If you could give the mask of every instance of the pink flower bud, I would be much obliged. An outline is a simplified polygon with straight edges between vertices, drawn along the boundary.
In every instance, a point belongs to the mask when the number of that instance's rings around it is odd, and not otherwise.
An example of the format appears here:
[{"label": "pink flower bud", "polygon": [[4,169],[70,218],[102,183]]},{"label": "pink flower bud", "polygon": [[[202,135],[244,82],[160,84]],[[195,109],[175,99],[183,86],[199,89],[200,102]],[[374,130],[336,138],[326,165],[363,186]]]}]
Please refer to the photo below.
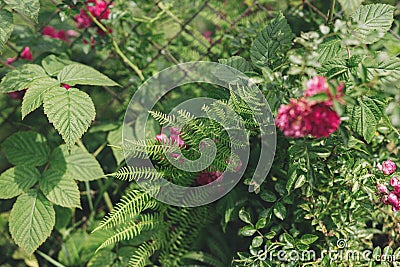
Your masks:
[{"label": "pink flower bud", "polygon": [[398,181],[397,177],[392,177],[390,180],[390,185],[394,187],[398,185]]},{"label": "pink flower bud", "polygon": [[385,194],[389,194],[389,192],[387,188],[384,184],[379,184],[379,182],[376,186],[377,189],[380,193]]}]

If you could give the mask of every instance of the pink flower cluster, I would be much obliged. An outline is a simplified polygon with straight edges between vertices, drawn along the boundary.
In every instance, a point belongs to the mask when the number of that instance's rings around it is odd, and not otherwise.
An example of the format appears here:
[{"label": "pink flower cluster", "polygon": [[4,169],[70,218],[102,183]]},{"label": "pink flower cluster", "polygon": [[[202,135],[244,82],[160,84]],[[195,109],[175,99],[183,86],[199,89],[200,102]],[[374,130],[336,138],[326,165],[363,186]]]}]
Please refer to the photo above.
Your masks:
[{"label": "pink flower cluster", "polygon": [[170,127],[169,131],[170,133],[169,138],[166,134],[162,133],[156,135],[156,140],[164,144],[176,144],[180,147],[183,147],[185,144],[184,140],[180,137],[180,132],[177,128],[173,127]]},{"label": "pink flower cluster", "polygon": [[[399,202],[400,194],[400,184],[399,177],[397,176],[393,176],[390,180],[390,185],[393,189],[390,191],[385,184],[379,183],[375,186],[380,194],[380,201],[386,205],[391,205],[394,212],[396,212],[400,210],[400,200]],[[379,165],[378,163],[378,169],[384,173],[385,175],[389,175],[393,174],[396,170],[396,165],[393,161],[389,160],[388,160]]]},{"label": "pink flower cluster", "polygon": [[[297,138],[304,137],[310,135],[318,138],[327,137],[338,129],[340,122],[340,117],[332,108],[334,99],[343,104],[342,95],[343,85],[340,85],[336,90],[336,94],[332,95],[329,86],[325,77],[317,76],[307,82],[307,88],[304,93],[304,97],[298,99],[291,99],[288,105],[283,105],[279,108],[275,123],[278,128],[281,129],[285,136]],[[316,101],[309,98],[321,93],[326,94],[328,100],[322,101]]]},{"label": "pink flower cluster", "polygon": [[77,33],[73,30],[57,30],[54,28],[50,26],[47,26],[43,28],[42,33],[43,35],[48,36],[54,39],[59,39],[63,41],[68,42],[71,37],[73,37],[77,36]]},{"label": "pink flower cluster", "polygon": [[[110,4],[108,1],[96,0],[89,0],[85,2],[87,10],[96,18],[99,20],[107,19],[109,18],[110,10],[109,8]],[[81,9],[79,14],[75,16],[75,21],[76,19],[77,26],[79,29],[91,27],[92,25],[92,20],[89,16],[84,9]]]}]

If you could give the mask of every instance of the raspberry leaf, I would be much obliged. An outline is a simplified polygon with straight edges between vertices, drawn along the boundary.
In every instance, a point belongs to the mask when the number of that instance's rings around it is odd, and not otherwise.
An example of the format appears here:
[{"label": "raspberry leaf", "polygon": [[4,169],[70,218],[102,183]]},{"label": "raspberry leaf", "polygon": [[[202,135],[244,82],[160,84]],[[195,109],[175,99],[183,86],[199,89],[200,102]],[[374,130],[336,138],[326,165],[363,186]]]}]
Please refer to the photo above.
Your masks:
[{"label": "raspberry leaf", "polygon": [[75,88],[71,88],[67,90],[64,88],[55,88],[47,93],[44,98],[44,111],[50,121],[61,135],[68,147],[72,147],[77,140],[86,132],[91,123],[95,118],[95,107],[89,95]]}]

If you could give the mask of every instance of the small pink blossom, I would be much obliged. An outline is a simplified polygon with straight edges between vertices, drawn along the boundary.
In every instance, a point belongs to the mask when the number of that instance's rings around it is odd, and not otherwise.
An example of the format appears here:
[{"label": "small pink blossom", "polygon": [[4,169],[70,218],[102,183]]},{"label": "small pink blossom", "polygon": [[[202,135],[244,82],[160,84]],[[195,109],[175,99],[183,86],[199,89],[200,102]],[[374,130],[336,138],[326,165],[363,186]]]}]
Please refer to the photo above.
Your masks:
[{"label": "small pink blossom", "polygon": [[33,61],[32,53],[31,52],[29,47],[25,47],[21,53],[20,57],[29,61]]},{"label": "small pink blossom", "polygon": [[388,203],[392,205],[392,206],[396,206],[396,208],[399,204],[398,198],[394,193],[390,193],[388,196]]},{"label": "small pink blossom", "polygon": [[[392,177],[390,180],[390,185],[394,187],[398,185],[399,185],[399,181],[398,181],[397,177]],[[380,170],[382,170],[381,168]]]},{"label": "small pink blossom", "polygon": [[63,87],[67,90],[68,90],[72,87],[70,85],[66,84],[63,83],[62,86]]},{"label": "small pink blossom", "polygon": [[304,96],[307,97],[311,97],[317,94],[324,93],[328,96],[328,100],[322,102],[330,106],[334,105],[333,104],[333,100],[336,100],[343,104],[344,104],[344,102],[342,98],[343,94],[344,84],[340,83],[338,87],[336,89],[336,94],[337,95],[333,96],[328,83],[326,77],[320,76],[316,76],[308,81],[307,84],[307,88],[304,92]]},{"label": "small pink blossom", "polygon": [[[110,5],[108,1],[96,0],[89,0],[85,2],[87,10],[95,17],[99,20],[108,19],[109,17],[110,12],[109,5]],[[82,9],[79,14],[75,16],[76,24],[79,29],[86,28],[90,27],[92,25],[92,21],[88,14],[86,13],[84,9]]]},{"label": "small pink blossom", "polygon": [[396,170],[396,164],[392,161],[390,159],[382,163],[382,165],[378,165],[377,168],[382,171],[385,175],[389,175],[395,172]]},{"label": "small pink blossom", "polygon": [[181,147],[185,146],[185,144],[184,140],[180,137],[180,133],[178,129],[174,127],[170,127],[169,132],[170,130],[170,133],[169,138],[166,134],[162,133],[156,135],[156,140],[163,143],[163,144],[167,144],[170,142],[171,144],[175,144]]},{"label": "small pink blossom", "polygon": [[389,192],[387,188],[384,184],[377,184],[376,187],[378,191],[382,194],[389,194]]}]

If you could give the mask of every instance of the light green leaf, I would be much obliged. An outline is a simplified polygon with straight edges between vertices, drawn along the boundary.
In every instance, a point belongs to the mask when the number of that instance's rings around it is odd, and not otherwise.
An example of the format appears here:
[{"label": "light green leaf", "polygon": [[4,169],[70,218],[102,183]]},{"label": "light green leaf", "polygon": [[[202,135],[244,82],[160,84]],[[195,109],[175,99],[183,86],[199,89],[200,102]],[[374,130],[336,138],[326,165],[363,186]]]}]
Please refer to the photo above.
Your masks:
[{"label": "light green leaf", "polygon": [[81,64],[72,64],[64,67],[58,75],[58,80],[62,83],[69,84],[67,85],[73,86],[77,84],[86,85],[112,86],[118,86],[118,84],[112,80],[95,69],[91,67]]},{"label": "light green leaf", "polygon": [[311,234],[307,234],[303,235],[300,239],[300,242],[304,244],[308,244],[307,245],[314,243],[317,239],[318,241],[318,236]]},{"label": "light green leaf", "polygon": [[1,10],[0,11],[0,53],[1,53],[4,47],[4,46],[10,37],[12,32],[13,32],[14,27],[13,20],[13,15],[10,11],[3,9]]},{"label": "light green leaf", "polygon": [[29,90],[27,90],[24,96],[21,109],[22,115],[22,119],[37,108],[42,104],[45,93],[52,89],[52,88],[59,87],[60,83],[56,80],[51,78],[46,77],[46,78],[37,79],[29,85]]},{"label": "light green leaf", "polygon": [[17,196],[24,192],[33,186],[37,182],[40,177],[40,173],[36,168],[32,167],[21,166],[17,166],[7,170],[0,175],[0,199],[9,199]]},{"label": "light green leaf", "polygon": [[379,53],[376,57],[370,58],[366,58],[363,63],[367,70],[367,75],[369,80],[373,80],[375,78],[379,78],[380,82],[387,83],[394,85],[399,85],[400,77],[400,59],[397,57],[390,57],[383,53]]},{"label": "light green leaf", "polygon": [[250,63],[248,62],[243,58],[239,56],[234,56],[227,59],[219,59],[219,63],[224,64],[231,67],[236,69],[240,71],[241,72],[248,72],[252,70]]},{"label": "light green leaf", "polygon": [[286,207],[280,202],[278,202],[274,205],[273,210],[274,214],[278,219],[283,220],[285,219],[286,215]]},{"label": "light green leaf", "polygon": [[74,62],[67,59],[60,58],[54,55],[49,55],[42,60],[42,65],[46,72],[51,76],[55,76],[67,65],[73,64]]},{"label": "light green leaf", "polygon": [[363,5],[358,8],[351,16],[352,20],[356,25],[354,31],[354,35],[360,39],[364,44],[370,44],[375,42],[382,38],[386,32],[390,29],[393,22],[394,11],[395,9],[393,6],[385,4],[372,4],[368,5]]},{"label": "light green leaf", "polygon": [[242,208],[243,209],[240,209],[239,213],[239,217],[242,221],[246,223],[251,224],[251,218],[249,213]]},{"label": "light green leaf", "polygon": [[256,230],[253,226],[249,225],[247,225],[245,226],[239,230],[239,235],[246,236],[251,236],[255,234]]},{"label": "light green leaf", "polygon": [[80,201],[80,195],[78,187],[76,183],[69,174],[64,173],[60,170],[48,169],[43,173],[43,177],[39,181],[40,188],[48,199],[53,203],[63,207],[69,207],[71,208],[76,207],[81,208]]},{"label": "light green leaf", "polygon": [[75,88],[71,88],[67,90],[64,88],[54,88],[45,95],[44,100],[44,111],[50,121],[61,135],[69,148],[87,131],[92,121],[95,119],[95,107],[89,95]]},{"label": "light green leaf", "polygon": [[61,145],[54,150],[51,156],[50,166],[55,169],[59,170],[64,171],[70,175],[74,179],[81,181],[88,181],[98,179],[104,176],[104,173],[99,163],[93,155],[87,152],[76,146],[72,146],[70,151],[66,145]]},{"label": "light green leaf", "polygon": [[11,235],[15,242],[29,254],[32,254],[50,235],[55,223],[55,212],[53,206],[41,193],[36,190],[29,190],[29,191],[19,196],[11,211],[9,219],[9,226]]},{"label": "light green leaf", "polygon": [[2,147],[8,159],[12,164],[16,165],[39,166],[43,165],[47,162],[49,153],[49,148],[46,142],[46,138],[40,134],[32,131],[27,131],[23,132],[18,132],[14,134],[9,137],[3,142]]},{"label": "light green leaf", "polygon": [[343,9],[343,10],[347,16],[351,15],[356,9],[358,9],[364,0],[338,0],[341,5]]},{"label": "light green leaf", "polygon": [[288,23],[286,19],[281,12],[279,13],[276,18],[271,21],[266,28],[263,29],[255,39],[250,49],[250,53],[252,62],[256,65],[260,67],[269,66],[273,65],[275,62],[281,58],[280,54],[287,52],[291,47],[294,36]]},{"label": "light green leaf", "polygon": [[40,4],[39,0],[5,0],[6,3],[14,10],[29,18],[35,22],[38,23],[38,16],[40,8]]},{"label": "light green leaf", "polygon": [[5,93],[23,90],[29,87],[30,83],[37,79],[42,78],[47,76],[43,68],[38,65],[32,64],[26,64],[7,73],[3,78],[0,84],[0,93]]}]

